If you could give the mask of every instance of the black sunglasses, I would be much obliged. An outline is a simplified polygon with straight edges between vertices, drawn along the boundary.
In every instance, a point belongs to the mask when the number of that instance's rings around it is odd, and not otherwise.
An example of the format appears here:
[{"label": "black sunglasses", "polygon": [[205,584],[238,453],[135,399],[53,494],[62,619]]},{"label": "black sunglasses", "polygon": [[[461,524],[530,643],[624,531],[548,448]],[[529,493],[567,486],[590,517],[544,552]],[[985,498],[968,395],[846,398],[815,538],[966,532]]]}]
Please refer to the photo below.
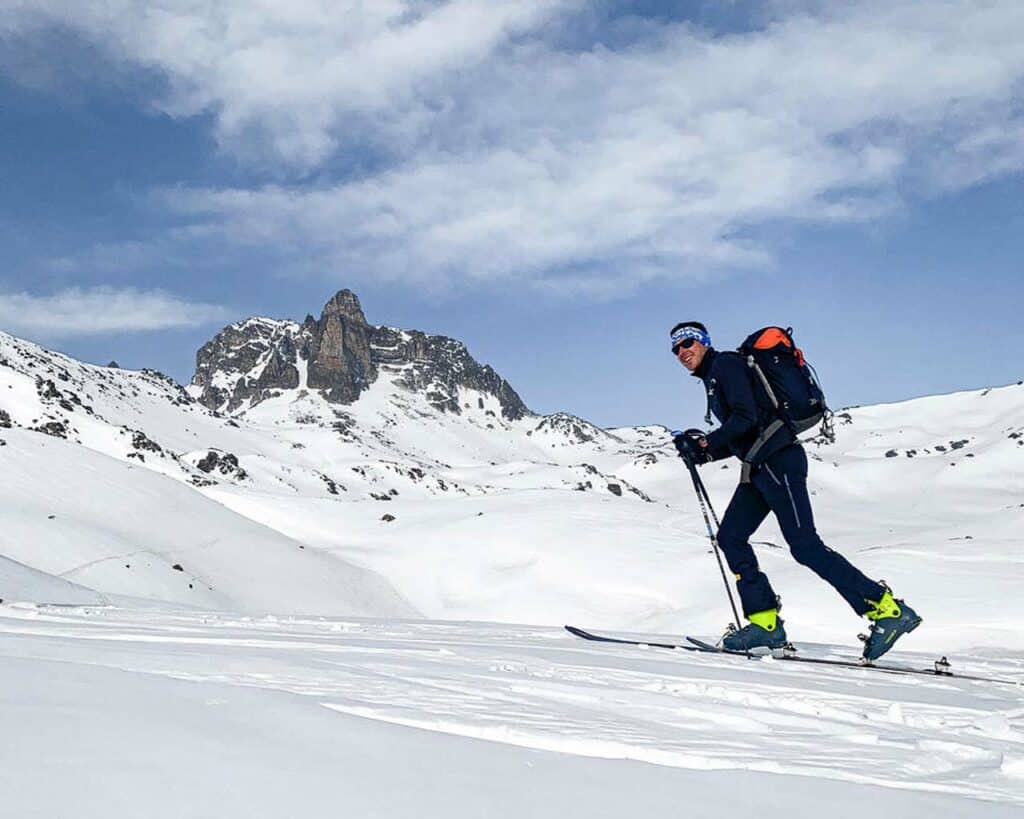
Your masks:
[{"label": "black sunglasses", "polygon": [[692,337],[687,337],[682,340],[671,348],[673,355],[678,356],[679,350],[682,349],[689,349],[698,340]]}]

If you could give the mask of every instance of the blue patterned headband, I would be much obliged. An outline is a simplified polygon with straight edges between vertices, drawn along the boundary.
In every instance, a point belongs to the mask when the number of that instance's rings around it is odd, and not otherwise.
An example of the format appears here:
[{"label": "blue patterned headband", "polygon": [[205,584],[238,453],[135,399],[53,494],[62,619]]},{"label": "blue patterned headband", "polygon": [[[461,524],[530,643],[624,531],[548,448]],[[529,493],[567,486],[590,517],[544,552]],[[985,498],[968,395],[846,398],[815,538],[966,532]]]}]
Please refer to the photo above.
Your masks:
[{"label": "blue patterned headband", "polygon": [[685,326],[671,333],[671,348],[673,353],[680,342],[688,338],[694,339],[706,347],[711,347],[711,339],[709,334],[696,327],[690,326]]}]

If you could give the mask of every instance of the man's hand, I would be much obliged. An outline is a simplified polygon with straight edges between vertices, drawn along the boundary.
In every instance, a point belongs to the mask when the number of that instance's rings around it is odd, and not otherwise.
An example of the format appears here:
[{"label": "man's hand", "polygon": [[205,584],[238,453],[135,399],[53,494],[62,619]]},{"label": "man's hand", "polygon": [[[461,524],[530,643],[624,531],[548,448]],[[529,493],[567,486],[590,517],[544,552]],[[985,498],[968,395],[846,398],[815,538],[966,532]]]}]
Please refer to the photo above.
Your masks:
[{"label": "man's hand", "polygon": [[707,439],[702,431],[698,429],[690,429],[683,432],[673,432],[673,443],[680,457],[689,464],[696,465],[706,463],[712,460],[708,447]]}]

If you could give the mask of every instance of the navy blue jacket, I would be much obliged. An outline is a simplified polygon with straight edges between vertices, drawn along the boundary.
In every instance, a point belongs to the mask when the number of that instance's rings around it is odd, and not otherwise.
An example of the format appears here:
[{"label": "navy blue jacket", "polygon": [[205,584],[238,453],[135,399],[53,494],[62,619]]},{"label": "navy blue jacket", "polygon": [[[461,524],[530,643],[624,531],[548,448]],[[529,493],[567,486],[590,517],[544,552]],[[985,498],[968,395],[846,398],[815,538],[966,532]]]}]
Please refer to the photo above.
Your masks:
[{"label": "navy blue jacket", "polygon": [[[720,427],[707,435],[709,451],[715,461],[735,455],[742,461],[761,433],[777,416],[767,395],[753,384],[750,369],[741,354],[730,352],[720,352],[712,348],[708,348],[700,365],[692,374],[702,380],[706,390],[710,410],[720,423]],[[784,426],[760,450],[754,462],[758,464],[783,448],[795,442],[795,436]]]}]

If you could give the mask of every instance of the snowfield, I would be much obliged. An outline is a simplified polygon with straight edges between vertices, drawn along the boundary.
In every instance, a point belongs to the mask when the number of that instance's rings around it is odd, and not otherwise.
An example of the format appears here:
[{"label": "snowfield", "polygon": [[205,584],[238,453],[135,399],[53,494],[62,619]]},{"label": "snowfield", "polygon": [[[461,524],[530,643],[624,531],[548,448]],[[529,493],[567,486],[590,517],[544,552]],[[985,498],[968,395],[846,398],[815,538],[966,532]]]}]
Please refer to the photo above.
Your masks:
[{"label": "snowfield", "polygon": [[[717,816],[739,810],[777,819],[820,816],[857,817],[881,809],[941,817],[1012,817],[1024,811],[1024,689],[945,679],[895,677],[864,669],[805,669],[788,663],[585,643],[556,628],[419,621],[265,617],[87,607],[39,607],[22,604],[0,606],[0,650],[4,659],[0,782],[11,816],[528,816]],[[1022,676],[1024,654],[965,657],[963,670]],[[900,660],[925,662],[925,658],[902,652]],[[810,652],[850,651],[814,646]]]},{"label": "snowfield", "polygon": [[[582,642],[561,629],[565,623],[617,632],[717,638],[731,616],[693,491],[662,426],[602,430],[569,414],[508,420],[494,396],[463,389],[458,413],[440,411],[390,368],[353,405],[332,405],[305,384],[224,416],[160,374],[93,367],[0,333],[0,815],[16,817],[493,816],[720,816],[740,810],[767,817],[856,816],[881,808],[942,817],[1024,815],[1024,687]],[[836,444],[808,444],[817,525],[827,543],[911,602],[926,621],[885,660],[924,668],[945,654],[956,671],[1024,681],[1024,385],[1014,385],[839,412]],[[833,591],[792,560],[774,524],[756,533],[759,557],[783,599],[787,631],[806,656],[855,657],[865,628]],[[738,478],[736,463],[725,462],[702,471],[720,514]],[[692,391],[675,422],[703,414],[699,391]]]}]

